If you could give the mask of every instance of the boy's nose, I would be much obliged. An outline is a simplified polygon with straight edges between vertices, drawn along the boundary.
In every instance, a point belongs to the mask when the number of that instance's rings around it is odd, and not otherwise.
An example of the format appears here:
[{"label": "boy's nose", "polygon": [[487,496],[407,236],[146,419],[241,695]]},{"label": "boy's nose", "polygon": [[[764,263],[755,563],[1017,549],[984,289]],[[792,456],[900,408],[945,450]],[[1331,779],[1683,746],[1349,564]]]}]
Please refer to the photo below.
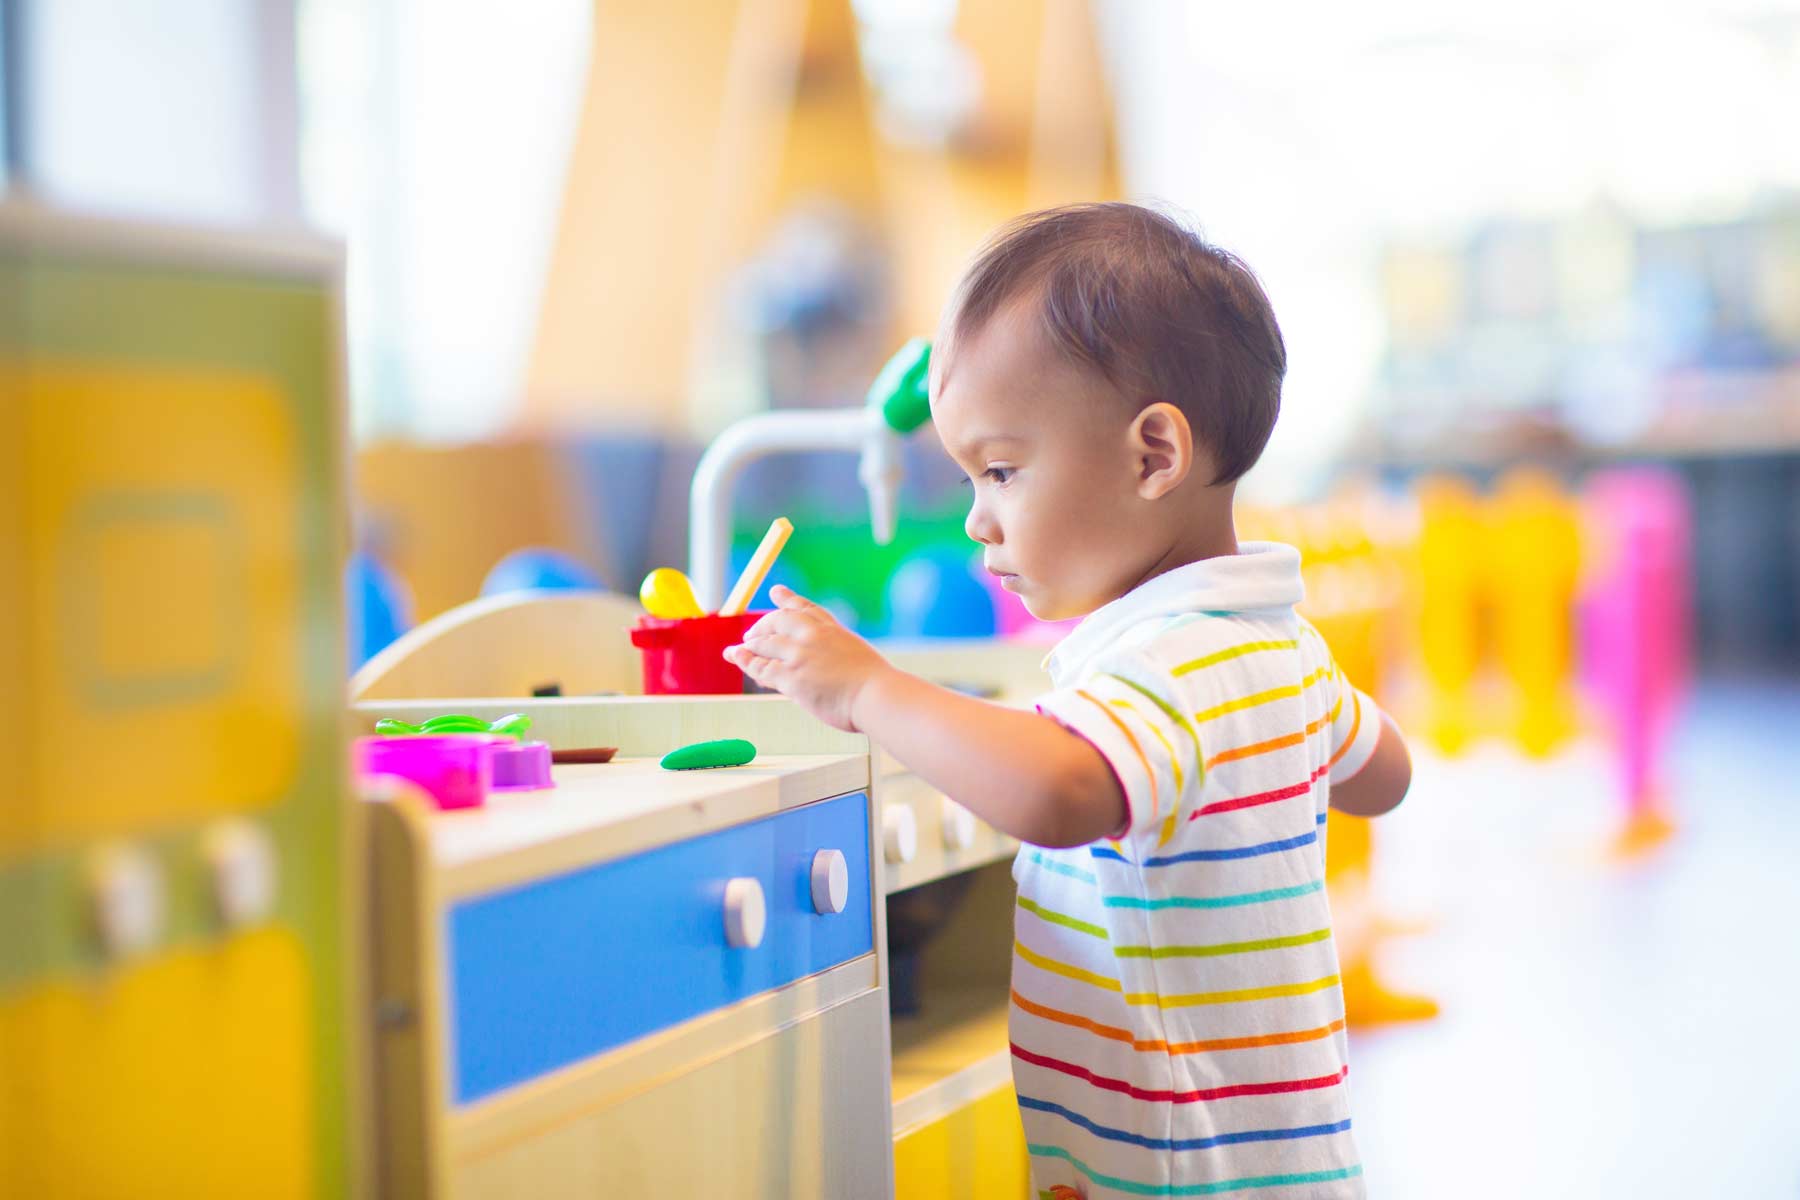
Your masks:
[{"label": "boy's nose", "polygon": [[971,507],[969,514],[965,521],[965,531],[968,537],[983,545],[998,544],[998,529],[982,510],[981,505],[977,503]]}]

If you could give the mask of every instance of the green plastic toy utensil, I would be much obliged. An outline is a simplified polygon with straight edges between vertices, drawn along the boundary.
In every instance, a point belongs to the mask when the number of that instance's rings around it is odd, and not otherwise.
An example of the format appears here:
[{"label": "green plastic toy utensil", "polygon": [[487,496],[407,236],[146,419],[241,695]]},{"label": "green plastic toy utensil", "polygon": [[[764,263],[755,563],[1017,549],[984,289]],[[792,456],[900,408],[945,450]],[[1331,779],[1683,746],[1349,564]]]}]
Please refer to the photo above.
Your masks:
[{"label": "green plastic toy utensil", "polygon": [[725,739],[691,744],[670,752],[661,759],[661,767],[670,770],[689,770],[731,767],[747,764],[756,757],[757,751],[753,744],[744,739]]},{"label": "green plastic toy utensil", "polygon": [[446,714],[431,718],[421,724],[415,725],[398,719],[384,718],[376,722],[375,733],[380,736],[411,736],[471,733],[507,736],[522,742],[532,723],[528,715],[521,713],[504,715],[490,722],[468,714]]}]

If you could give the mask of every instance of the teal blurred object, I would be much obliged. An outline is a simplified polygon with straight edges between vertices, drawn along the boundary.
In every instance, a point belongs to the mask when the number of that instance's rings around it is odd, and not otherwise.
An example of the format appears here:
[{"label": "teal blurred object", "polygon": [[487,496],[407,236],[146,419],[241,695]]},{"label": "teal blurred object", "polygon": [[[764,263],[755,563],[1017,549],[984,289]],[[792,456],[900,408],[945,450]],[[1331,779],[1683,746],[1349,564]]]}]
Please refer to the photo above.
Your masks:
[{"label": "teal blurred object", "polygon": [[394,572],[369,553],[359,550],[351,555],[346,567],[347,645],[352,673],[413,625],[411,596],[405,585]]},{"label": "teal blurred object", "polygon": [[886,636],[901,638],[982,638],[996,635],[997,615],[992,597],[978,576],[975,556],[962,547],[940,546],[925,550],[908,559],[891,577],[886,592],[887,623]]},{"label": "teal blurred object", "polygon": [[604,585],[596,572],[580,561],[563,552],[545,548],[525,548],[507,555],[494,566],[482,583],[480,594],[487,596],[522,590],[603,590]]}]

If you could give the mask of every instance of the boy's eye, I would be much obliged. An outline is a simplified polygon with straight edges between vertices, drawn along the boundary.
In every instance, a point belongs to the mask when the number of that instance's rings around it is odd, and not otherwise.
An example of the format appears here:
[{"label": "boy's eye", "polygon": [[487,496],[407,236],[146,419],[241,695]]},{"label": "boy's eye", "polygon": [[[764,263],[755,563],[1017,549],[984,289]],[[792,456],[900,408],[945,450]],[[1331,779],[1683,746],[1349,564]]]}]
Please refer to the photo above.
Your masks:
[{"label": "boy's eye", "polygon": [[[991,467],[982,472],[982,478],[998,485],[1003,485],[1009,481],[1016,468],[1006,467]],[[966,487],[973,487],[974,480],[965,475],[960,482]]]}]

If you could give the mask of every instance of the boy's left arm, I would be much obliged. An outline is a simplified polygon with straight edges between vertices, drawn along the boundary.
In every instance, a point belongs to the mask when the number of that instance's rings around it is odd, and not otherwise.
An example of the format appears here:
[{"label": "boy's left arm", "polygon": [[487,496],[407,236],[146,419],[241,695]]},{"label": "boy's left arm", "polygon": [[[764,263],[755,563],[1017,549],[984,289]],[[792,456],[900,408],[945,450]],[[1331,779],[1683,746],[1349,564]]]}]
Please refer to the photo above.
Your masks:
[{"label": "boy's left arm", "polygon": [[1383,815],[1399,805],[1409,789],[1412,773],[1410,756],[1402,734],[1391,717],[1377,709],[1380,718],[1378,736],[1373,752],[1363,766],[1349,777],[1331,782],[1330,806],[1347,814],[1364,817]]}]

